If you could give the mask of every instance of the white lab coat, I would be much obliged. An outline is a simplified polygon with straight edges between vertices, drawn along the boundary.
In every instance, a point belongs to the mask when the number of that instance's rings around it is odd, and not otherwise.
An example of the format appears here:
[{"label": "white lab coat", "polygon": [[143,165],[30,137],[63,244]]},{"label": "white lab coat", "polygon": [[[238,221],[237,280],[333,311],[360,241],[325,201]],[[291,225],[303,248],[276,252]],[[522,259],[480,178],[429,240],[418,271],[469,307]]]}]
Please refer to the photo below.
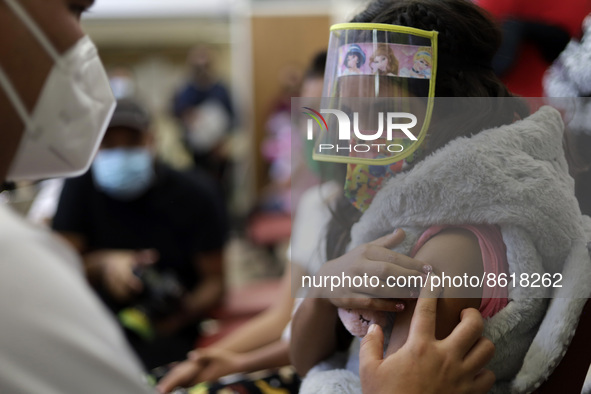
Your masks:
[{"label": "white lab coat", "polygon": [[116,394],[123,393],[128,394],[153,393],[144,382],[141,369],[125,340],[123,334],[113,318],[86,283],[80,261],[73,251],[48,231],[34,226],[18,216],[7,207],[0,205],[0,393],[9,394],[82,394],[103,393]]}]

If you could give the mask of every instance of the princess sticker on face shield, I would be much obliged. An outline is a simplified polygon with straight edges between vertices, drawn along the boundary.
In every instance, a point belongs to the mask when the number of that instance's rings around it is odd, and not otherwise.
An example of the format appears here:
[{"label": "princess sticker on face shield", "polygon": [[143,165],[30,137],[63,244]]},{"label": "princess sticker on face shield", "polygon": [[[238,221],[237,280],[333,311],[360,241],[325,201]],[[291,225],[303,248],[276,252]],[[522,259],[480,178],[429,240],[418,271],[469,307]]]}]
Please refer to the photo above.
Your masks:
[{"label": "princess sticker on face shield", "polygon": [[368,42],[343,45],[339,49],[339,57],[341,66],[338,71],[338,76],[357,75],[383,75],[410,78],[430,79],[433,61],[431,48],[426,46],[382,43],[374,43]]},{"label": "princess sticker on face shield", "polygon": [[366,57],[365,53],[358,44],[353,44],[344,49],[348,50],[347,51],[344,57],[342,75],[356,75],[363,74],[362,67],[365,65]]},{"label": "princess sticker on face shield", "polygon": [[398,74],[399,64],[398,60],[394,53],[393,49],[387,44],[380,43],[382,44],[377,44],[377,48],[370,57],[370,66],[373,74],[383,75],[394,76]]},{"label": "princess sticker on face shield", "polygon": [[429,79],[431,76],[432,59],[431,48],[427,47],[420,47],[413,56],[413,60],[412,67],[408,68],[404,68],[400,70],[400,76],[414,78],[425,78]]}]

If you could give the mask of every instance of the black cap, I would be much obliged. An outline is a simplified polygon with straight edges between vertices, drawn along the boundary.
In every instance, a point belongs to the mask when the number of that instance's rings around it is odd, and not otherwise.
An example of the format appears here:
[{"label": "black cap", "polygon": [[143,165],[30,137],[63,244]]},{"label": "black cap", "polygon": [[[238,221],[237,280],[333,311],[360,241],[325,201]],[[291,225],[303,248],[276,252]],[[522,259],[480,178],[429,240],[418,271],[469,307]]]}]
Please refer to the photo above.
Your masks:
[{"label": "black cap", "polygon": [[119,127],[123,127],[144,132],[148,131],[151,122],[150,115],[144,107],[136,101],[131,99],[122,99],[117,101],[117,105],[111,120],[109,124],[108,128]]}]

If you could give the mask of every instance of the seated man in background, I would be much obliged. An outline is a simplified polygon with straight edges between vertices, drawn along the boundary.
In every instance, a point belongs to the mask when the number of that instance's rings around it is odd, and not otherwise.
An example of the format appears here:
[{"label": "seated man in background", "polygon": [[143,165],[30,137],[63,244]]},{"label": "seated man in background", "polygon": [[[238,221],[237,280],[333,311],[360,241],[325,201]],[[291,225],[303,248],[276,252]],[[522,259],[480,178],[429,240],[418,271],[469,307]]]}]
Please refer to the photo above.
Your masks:
[{"label": "seated man in background", "polygon": [[198,334],[198,321],[222,299],[224,286],[222,250],[226,236],[226,218],[222,202],[214,185],[194,172],[187,174],[176,171],[154,159],[149,115],[136,101],[120,100],[90,171],[80,177],[66,180],[52,226],[82,254],[88,280],[124,326],[130,342],[147,369],[182,358],[192,347]]}]

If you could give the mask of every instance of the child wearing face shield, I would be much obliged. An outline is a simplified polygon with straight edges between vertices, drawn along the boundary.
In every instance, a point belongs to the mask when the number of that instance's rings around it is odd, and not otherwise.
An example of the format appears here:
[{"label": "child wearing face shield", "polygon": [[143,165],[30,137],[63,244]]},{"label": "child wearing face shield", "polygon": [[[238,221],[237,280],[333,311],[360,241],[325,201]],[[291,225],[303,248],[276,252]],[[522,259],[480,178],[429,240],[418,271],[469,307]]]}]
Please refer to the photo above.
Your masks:
[{"label": "child wearing face shield", "polygon": [[212,182],[207,177],[198,178],[197,174],[177,172],[154,158],[149,114],[136,102],[127,98],[119,101],[90,171],[80,177],[66,180],[52,226],[74,246],[83,258],[88,279],[101,297],[125,327],[128,338],[146,367],[150,369],[179,359],[189,351],[198,335],[197,324],[221,299],[223,292],[223,281],[221,256],[226,234],[223,204]]},{"label": "child wearing face shield", "polygon": [[[513,274],[521,278],[552,272],[570,278],[567,290],[532,287],[523,281],[513,286],[503,286],[498,282],[487,282],[480,286],[445,285],[438,309],[436,336],[443,339],[459,322],[462,308],[475,307],[485,319],[485,335],[496,345],[496,355],[487,366],[497,376],[492,392],[531,392],[550,375],[570,342],[569,336],[589,294],[589,256],[585,247],[591,224],[578,208],[562,147],[562,121],[558,112],[546,106],[529,117],[524,103],[514,99],[489,66],[500,40],[499,32],[484,12],[469,1],[375,0],[349,24],[333,26],[324,95],[340,102],[353,98],[403,91],[383,86],[403,86],[407,96],[424,97],[422,92],[430,91],[424,125],[413,153],[395,161],[386,155],[370,157],[372,151],[351,149],[354,138],[334,141],[341,131],[326,134],[334,139],[316,148],[315,156],[323,160],[350,163],[344,195],[326,234],[326,261],[316,277],[338,277],[373,274],[380,280],[377,285],[330,292],[321,286],[311,286],[310,293],[295,314],[292,326],[292,360],[304,379],[301,392],[360,392],[358,342],[351,335],[363,337],[371,324],[380,324],[386,335],[385,355],[395,354],[411,335],[410,319],[415,304],[386,298],[405,298],[399,289],[388,287],[378,271],[372,272],[373,261],[379,259],[377,250],[366,243],[402,228],[407,238],[395,246],[397,265],[411,257],[425,263],[424,276],[486,277],[492,273],[497,278]],[[433,58],[427,72],[397,76],[352,75],[339,74],[340,59],[353,44],[361,48],[375,47],[381,42],[392,47],[401,63],[411,65],[427,53]],[[350,270],[352,259],[365,259],[366,270]],[[342,149],[339,156],[320,151],[332,146]],[[490,376],[477,376],[484,388],[491,383]],[[338,350],[348,350],[345,361],[334,356]],[[550,193],[561,201],[561,210],[555,209],[555,199],[546,198]],[[473,97],[454,101],[440,100],[436,97]],[[533,349],[542,349],[544,356],[535,355]],[[424,40],[432,40],[427,52]],[[400,37],[410,35],[404,43]]]}]

